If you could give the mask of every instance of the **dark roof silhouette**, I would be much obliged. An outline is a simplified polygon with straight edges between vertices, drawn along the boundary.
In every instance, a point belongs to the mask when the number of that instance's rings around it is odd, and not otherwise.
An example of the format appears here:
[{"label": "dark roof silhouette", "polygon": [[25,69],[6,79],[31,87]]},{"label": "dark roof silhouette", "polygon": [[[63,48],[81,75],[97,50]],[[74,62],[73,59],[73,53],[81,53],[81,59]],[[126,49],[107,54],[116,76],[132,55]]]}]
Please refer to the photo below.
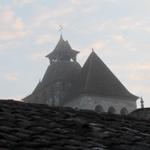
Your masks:
[{"label": "dark roof silhouette", "polygon": [[130,93],[117,78],[109,69],[104,63],[96,54],[93,50],[92,52],[85,63],[81,71],[79,79],[79,85],[81,93],[94,94],[102,96],[118,97],[131,99],[136,100],[138,97]]},{"label": "dark roof silhouette", "polygon": [[57,58],[62,56],[60,55],[65,55],[67,57],[72,58],[76,56],[78,54],[76,53],[80,53],[77,51],[72,49],[68,41],[64,41],[63,37],[62,36],[61,34],[60,39],[55,48],[51,53],[46,56],[47,57],[51,59],[57,59]]},{"label": "dark roof silhouette", "polygon": [[48,107],[47,105],[37,104],[25,103],[14,101],[0,101],[0,149],[3,150],[150,150],[150,120],[138,120],[127,116],[122,117],[118,115],[98,114],[96,112],[87,110],[75,110],[70,108],[52,107]]}]

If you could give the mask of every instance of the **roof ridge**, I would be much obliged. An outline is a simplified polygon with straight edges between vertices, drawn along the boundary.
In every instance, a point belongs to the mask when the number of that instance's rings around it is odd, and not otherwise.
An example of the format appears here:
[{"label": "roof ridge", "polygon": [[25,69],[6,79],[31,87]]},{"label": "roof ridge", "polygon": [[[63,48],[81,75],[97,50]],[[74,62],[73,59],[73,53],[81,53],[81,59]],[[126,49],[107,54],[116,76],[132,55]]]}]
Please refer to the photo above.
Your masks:
[{"label": "roof ridge", "polygon": [[[86,78],[86,80],[84,89],[86,92],[88,84],[91,72],[92,66],[92,62],[93,58],[92,60],[93,55],[92,55],[94,51],[92,51],[89,57],[90,60],[89,61],[90,64],[89,65],[88,72]],[[88,62],[88,59],[87,60]]]}]

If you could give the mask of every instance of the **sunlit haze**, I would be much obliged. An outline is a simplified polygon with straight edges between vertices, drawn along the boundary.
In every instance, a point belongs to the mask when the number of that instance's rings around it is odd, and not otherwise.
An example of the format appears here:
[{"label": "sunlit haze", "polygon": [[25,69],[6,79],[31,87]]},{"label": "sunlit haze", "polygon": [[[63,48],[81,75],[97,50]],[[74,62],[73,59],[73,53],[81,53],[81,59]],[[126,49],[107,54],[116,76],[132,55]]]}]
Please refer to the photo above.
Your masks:
[{"label": "sunlit haze", "polygon": [[[59,39],[60,34],[59,25],[63,26],[63,39],[68,40],[73,49],[80,51],[78,57],[78,61],[82,66],[93,48],[99,56],[130,92],[140,97],[143,96],[145,107],[150,107],[150,0],[71,0],[0,0],[0,69],[1,67],[0,76],[0,99],[14,98],[18,100],[26,96],[31,93],[39,81],[43,76],[49,63],[48,59],[44,57],[53,50]],[[139,107],[139,99],[137,103]]]}]

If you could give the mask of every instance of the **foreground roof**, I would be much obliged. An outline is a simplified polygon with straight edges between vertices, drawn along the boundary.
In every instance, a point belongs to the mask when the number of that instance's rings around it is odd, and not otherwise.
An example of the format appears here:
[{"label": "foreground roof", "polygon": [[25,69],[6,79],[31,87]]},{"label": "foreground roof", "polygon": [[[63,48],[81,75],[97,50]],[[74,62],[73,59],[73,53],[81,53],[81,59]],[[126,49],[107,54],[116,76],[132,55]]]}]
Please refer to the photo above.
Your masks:
[{"label": "foreground roof", "polygon": [[149,150],[150,148],[150,121],[142,120],[138,120],[131,118],[127,117],[123,117],[116,115],[98,114],[94,111],[82,110],[74,110],[70,108],[50,107],[46,105],[38,104],[33,104],[25,103],[14,101],[0,101],[0,149],[3,150],[39,150],[37,149],[44,150]]},{"label": "foreground roof", "polygon": [[81,92],[95,95],[96,94],[102,96],[127,98],[128,99],[136,100],[138,97],[130,93],[123,85],[119,80],[110,70],[104,63],[97,55],[93,50],[92,52],[85,63],[81,71],[81,74],[79,80],[79,86],[81,90]]}]

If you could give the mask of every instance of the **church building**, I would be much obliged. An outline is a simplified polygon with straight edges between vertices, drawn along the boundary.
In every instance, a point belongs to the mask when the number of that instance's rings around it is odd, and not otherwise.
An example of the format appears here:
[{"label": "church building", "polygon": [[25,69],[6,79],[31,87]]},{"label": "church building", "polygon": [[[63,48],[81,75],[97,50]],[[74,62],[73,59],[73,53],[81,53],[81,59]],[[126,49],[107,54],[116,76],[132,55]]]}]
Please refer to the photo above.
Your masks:
[{"label": "church building", "polygon": [[94,110],[100,113],[106,112],[110,113],[126,115],[136,109],[136,101],[138,97],[129,92],[124,86],[118,79],[104,63],[93,50],[83,66],[81,67],[76,58],[79,52],[71,48],[69,42],[64,40],[62,36],[60,36],[60,39],[52,52],[46,56],[49,60],[50,63],[42,80],[38,84],[31,94],[23,99],[24,102],[31,103],[37,103],[46,104],[51,106],[55,106],[70,107],[78,109],[87,109]]}]

